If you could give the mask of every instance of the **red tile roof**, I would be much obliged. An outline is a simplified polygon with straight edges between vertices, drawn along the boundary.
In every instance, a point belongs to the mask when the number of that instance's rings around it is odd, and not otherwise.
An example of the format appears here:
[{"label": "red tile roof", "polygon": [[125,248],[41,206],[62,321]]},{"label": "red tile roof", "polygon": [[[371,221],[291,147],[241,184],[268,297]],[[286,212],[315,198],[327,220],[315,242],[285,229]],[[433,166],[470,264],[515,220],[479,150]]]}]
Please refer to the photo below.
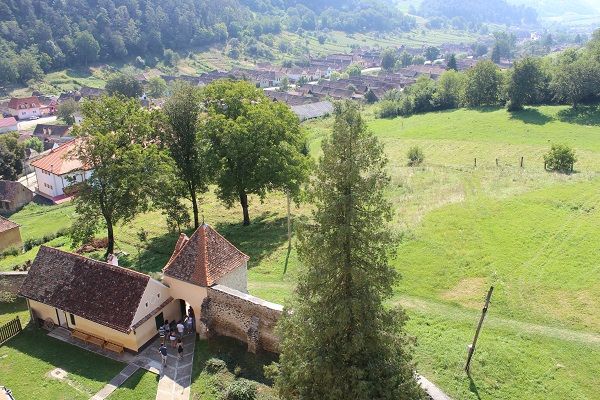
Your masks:
[{"label": "red tile roof", "polygon": [[19,291],[19,295],[37,301],[122,332],[129,332],[132,328],[132,322],[150,278],[148,275],[75,254],[44,246],[41,247]]},{"label": "red tile roof", "polygon": [[15,125],[17,125],[17,122],[15,118],[13,117],[9,117],[5,118],[1,118],[0,121],[0,128],[3,128]]},{"label": "red tile roof", "polygon": [[0,217],[0,233],[8,231],[14,228],[19,227],[19,225],[1,216]]},{"label": "red tile roof", "polygon": [[30,97],[24,98],[11,98],[8,104],[8,109],[21,109],[38,108],[41,106],[40,102],[38,98],[34,96]]},{"label": "red tile roof", "polygon": [[202,224],[189,239],[184,235],[180,236],[171,259],[163,269],[164,274],[193,284],[206,287],[213,285],[221,278],[247,262],[250,258],[243,253],[207,224]]},{"label": "red tile roof", "polygon": [[39,158],[31,163],[31,166],[50,172],[56,175],[61,175],[78,170],[89,170],[76,157],[76,156],[72,153],[81,142],[81,139],[74,139],[65,143],[57,148],[52,150],[45,156]]}]

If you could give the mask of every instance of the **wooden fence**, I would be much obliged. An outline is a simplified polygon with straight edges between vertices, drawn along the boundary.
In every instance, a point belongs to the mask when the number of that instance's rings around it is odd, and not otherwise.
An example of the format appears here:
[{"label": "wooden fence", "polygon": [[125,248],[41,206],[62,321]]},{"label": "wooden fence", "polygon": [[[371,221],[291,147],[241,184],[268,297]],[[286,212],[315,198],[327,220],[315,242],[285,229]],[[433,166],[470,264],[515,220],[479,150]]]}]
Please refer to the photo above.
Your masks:
[{"label": "wooden fence", "polygon": [[16,318],[1,326],[0,327],[0,345],[1,345],[11,338],[15,336],[22,331],[21,322],[17,316]]}]

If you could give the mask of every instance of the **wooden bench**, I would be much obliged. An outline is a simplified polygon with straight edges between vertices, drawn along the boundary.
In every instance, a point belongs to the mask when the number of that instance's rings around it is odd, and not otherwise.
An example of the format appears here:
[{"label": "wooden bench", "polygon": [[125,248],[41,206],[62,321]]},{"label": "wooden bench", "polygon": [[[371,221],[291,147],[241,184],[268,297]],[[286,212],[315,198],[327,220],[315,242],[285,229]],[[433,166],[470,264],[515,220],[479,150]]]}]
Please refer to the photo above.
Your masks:
[{"label": "wooden bench", "polygon": [[100,347],[102,347],[103,346],[105,342],[104,339],[91,335],[90,334],[86,340],[88,342],[96,345]]},{"label": "wooden bench", "polygon": [[79,339],[83,341],[87,341],[89,335],[83,332],[77,330],[73,330],[72,332],[71,330],[71,336],[77,339]]},{"label": "wooden bench", "polygon": [[108,342],[105,342],[104,347],[106,349],[112,351],[116,353],[123,353],[124,349],[123,346],[110,342],[106,341]]}]

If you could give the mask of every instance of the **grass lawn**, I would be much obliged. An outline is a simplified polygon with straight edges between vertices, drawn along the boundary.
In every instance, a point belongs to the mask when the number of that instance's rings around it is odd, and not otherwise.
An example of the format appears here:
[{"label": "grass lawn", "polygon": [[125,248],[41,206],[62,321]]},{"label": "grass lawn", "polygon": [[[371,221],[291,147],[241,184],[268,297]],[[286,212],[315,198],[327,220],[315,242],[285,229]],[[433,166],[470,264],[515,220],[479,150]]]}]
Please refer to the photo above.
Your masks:
[{"label": "grass lawn", "polygon": [[[598,245],[600,241],[600,111],[584,107],[576,113],[565,107],[538,107],[510,115],[502,109],[460,110],[387,120],[372,119],[373,107],[365,110],[370,127],[383,142],[388,155],[391,184],[387,193],[395,208],[393,224],[401,239],[393,264],[403,276],[389,304],[402,304],[411,317],[406,329],[417,338],[416,358],[419,370],[455,399],[599,399],[600,351],[600,269]],[[252,226],[242,228],[240,208],[227,209],[209,192],[201,202],[205,219],[250,257],[249,292],[270,301],[283,302],[290,295],[299,266],[295,250],[287,254],[285,197],[274,193],[261,202],[256,198],[251,199]],[[169,257],[178,234],[168,233],[164,217],[157,211],[137,217],[131,224],[116,228],[117,247],[126,253],[119,263],[142,271],[158,272]],[[23,225],[22,235],[39,238],[69,224],[73,212],[68,206],[25,209],[12,217]],[[542,157],[553,142],[573,145],[579,158],[575,173],[569,176],[544,172]],[[471,382],[462,371],[467,345],[471,340],[486,291],[492,283],[496,289],[474,360]],[[204,398],[214,398],[219,382],[229,382],[234,377],[235,365],[216,377],[203,371],[206,359],[199,358],[195,366],[193,390]],[[331,119],[308,122],[312,154],[319,155],[320,144],[331,126]],[[426,162],[420,167],[406,167],[406,151],[416,144],[424,150]],[[295,221],[309,217],[310,209],[304,205],[293,210]],[[200,343],[197,354],[203,357],[220,352],[203,347],[211,344]],[[0,269],[9,269],[15,258],[0,259]],[[133,386],[151,387],[147,377],[141,376]],[[36,249],[19,256],[19,263],[34,256]],[[69,249],[70,242],[62,236],[55,242]],[[141,242],[139,232],[145,230],[148,240]],[[524,157],[524,169],[519,166],[520,157]],[[258,375],[252,379],[265,383]]]},{"label": "grass lawn", "polygon": [[[123,368],[123,364],[113,361],[47,336],[44,330],[29,326],[22,332],[0,347],[0,384],[10,388],[17,399],[30,399],[39,398],[57,400],[88,399],[99,390]],[[29,321],[29,315],[24,300],[19,300],[14,303],[0,303],[0,324],[18,315],[24,326]],[[67,372],[66,380],[58,380],[49,376],[49,372],[56,368],[60,368]]]},{"label": "grass lawn", "polygon": [[140,369],[135,373],[121,386],[114,391],[109,397],[110,400],[133,400],[146,399],[150,400],[155,398],[158,386],[158,375],[152,373],[142,369]]}]

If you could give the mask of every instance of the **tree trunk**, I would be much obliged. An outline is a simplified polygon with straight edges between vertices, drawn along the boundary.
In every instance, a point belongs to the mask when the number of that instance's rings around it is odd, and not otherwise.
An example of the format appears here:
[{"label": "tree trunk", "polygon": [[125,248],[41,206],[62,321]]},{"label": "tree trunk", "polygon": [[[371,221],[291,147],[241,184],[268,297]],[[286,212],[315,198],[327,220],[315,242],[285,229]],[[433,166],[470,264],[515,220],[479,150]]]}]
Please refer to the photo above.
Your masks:
[{"label": "tree trunk", "polygon": [[248,207],[248,200],[246,192],[242,189],[239,193],[240,204],[241,204],[243,212],[243,225],[246,226],[250,224],[250,221]]},{"label": "tree trunk", "polygon": [[108,240],[106,253],[105,254],[105,258],[107,258],[109,254],[113,254],[114,250],[114,235],[112,222],[110,219],[106,218],[107,232],[107,236]]},{"label": "tree trunk", "polygon": [[199,213],[197,201],[197,197],[194,189],[190,189],[191,198],[192,202],[194,218],[194,226],[196,230],[199,226]]}]

